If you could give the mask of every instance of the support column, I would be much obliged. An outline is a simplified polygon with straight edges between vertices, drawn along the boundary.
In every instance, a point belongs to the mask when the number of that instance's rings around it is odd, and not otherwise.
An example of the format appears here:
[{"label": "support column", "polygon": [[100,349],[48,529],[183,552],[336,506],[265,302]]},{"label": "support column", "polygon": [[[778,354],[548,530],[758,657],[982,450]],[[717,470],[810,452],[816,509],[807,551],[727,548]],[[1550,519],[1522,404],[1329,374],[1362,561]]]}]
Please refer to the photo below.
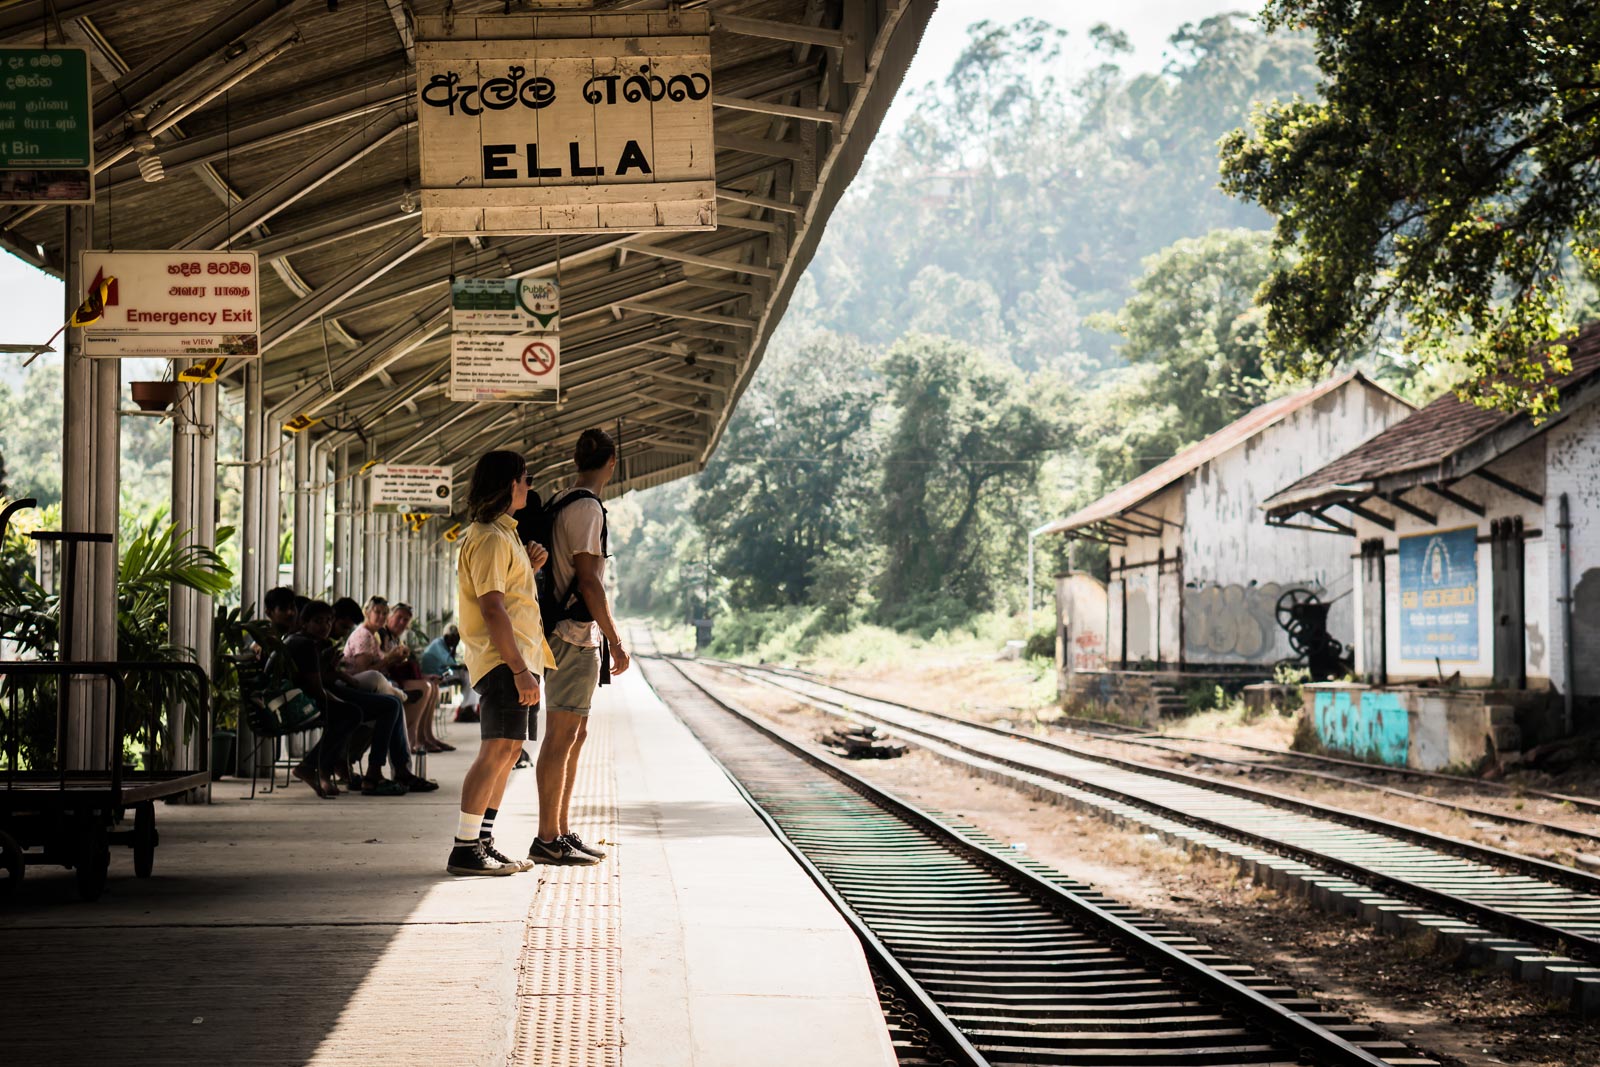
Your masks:
[{"label": "support column", "polygon": [[[192,385],[174,408],[172,463],[172,521],[178,530],[181,544],[215,547],[217,384]],[[187,588],[174,586],[171,591],[169,613],[170,639],[176,647],[193,649],[195,662],[210,675],[212,663],[211,598]],[[199,734],[186,738],[189,709],[180,705],[168,709],[168,728],[174,766],[195,766]]]},{"label": "support column", "polygon": [[[267,587],[263,580],[266,575],[263,559],[264,511],[267,507],[263,469],[265,419],[262,390],[262,371],[259,359],[245,364],[243,387],[243,466],[240,534],[241,604],[259,619],[263,613],[262,598]],[[244,727],[241,723],[241,749]]]},{"label": "support column", "polygon": [[292,445],[293,457],[293,491],[292,585],[298,594],[311,596],[310,583],[311,504],[309,486],[311,475],[311,441],[304,431],[294,436]]},{"label": "support column", "polygon": [[327,566],[327,517],[330,493],[327,450],[318,443],[313,443],[310,449],[311,455],[310,476],[307,488],[310,511],[308,565],[310,576],[308,596],[325,600],[328,587]]},{"label": "support column", "polygon": [[[83,355],[82,330],[68,329],[65,334],[63,371],[62,530],[110,533],[113,543],[79,546],[74,603],[75,628],[61,654],[72,660],[116,660],[116,584],[120,447],[120,362],[114,359],[92,360]],[[110,699],[108,683],[79,679],[68,686],[66,746],[61,756],[66,767],[102,769],[116,747],[110,736]],[[66,209],[64,310],[69,317],[81,299],[84,280],[79,272],[79,253],[91,246],[94,218],[92,205]],[[65,567],[65,546],[58,563]]]},{"label": "support column", "polygon": [[263,592],[280,584],[280,543],[284,517],[283,482],[283,455],[280,424],[280,411],[270,408],[263,414],[263,445],[261,530],[260,583]]},{"label": "support column", "polygon": [[331,592],[333,597],[349,595],[351,586],[350,578],[352,523],[352,497],[350,481],[350,445],[342,445],[335,451],[333,463],[333,530]]}]

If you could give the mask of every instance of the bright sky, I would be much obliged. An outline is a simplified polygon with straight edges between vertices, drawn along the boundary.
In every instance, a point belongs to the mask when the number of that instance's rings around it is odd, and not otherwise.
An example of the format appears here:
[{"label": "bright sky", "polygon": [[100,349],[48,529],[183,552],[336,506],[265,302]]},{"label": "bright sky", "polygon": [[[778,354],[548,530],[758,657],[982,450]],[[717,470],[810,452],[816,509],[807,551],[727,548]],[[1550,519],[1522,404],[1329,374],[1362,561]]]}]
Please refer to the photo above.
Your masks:
[{"label": "bright sky", "polygon": [[[982,20],[1013,21],[1028,17],[1044,20],[1068,31],[1067,51],[1070,56],[1088,51],[1088,29],[1102,21],[1127,34],[1135,52],[1121,60],[1124,69],[1140,72],[1156,72],[1164,65],[1167,40],[1180,25],[1226,12],[1256,12],[1261,0],[1121,0],[1108,15],[1104,6],[1071,0],[972,0],[940,0],[906,78],[906,88],[918,88],[928,82],[942,79],[957,59],[965,43],[967,26]],[[885,132],[895,128],[904,115],[904,95],[893,105],[885,124]]]},{"label": "bright sky", "polygon": [[[1049,21],[1069,31],[1068,48],[1073,54],[1087,47],[1087,30],[1096,23],[1106,21],[1128,34],[1136,52],[1123,60],[1129,70],[1156,71],[1163,65],[1165,41],[1179,25],[1226,11],[1255,10],[1255,0],[1122,0],[1108,17],[1103,7],[1067,0],[941,0],[906,80],[909,88],[943,78],[961,52],[968,25],[986,18],[1018,19],[1031,16]],[[64,316],[61,283],[10,255],[0,253],[0,344],[42,343],[60,324]],[[886,124],[885,133],[897,126],[903,112],[898,101]],[[19,362],[23,356],[0,356],[0,361]]]}]

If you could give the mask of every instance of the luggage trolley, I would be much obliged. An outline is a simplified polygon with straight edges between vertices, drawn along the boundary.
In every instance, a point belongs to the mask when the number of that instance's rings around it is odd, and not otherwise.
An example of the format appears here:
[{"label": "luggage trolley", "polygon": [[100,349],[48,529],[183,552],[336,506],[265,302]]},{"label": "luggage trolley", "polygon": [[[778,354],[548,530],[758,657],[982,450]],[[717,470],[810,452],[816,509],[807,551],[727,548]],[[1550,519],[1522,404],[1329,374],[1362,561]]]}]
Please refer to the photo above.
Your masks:
[{"label": "luggage trolley", "polygon": [[[132,847],[135,875],[150,877],[159,840],[155,825],[155,802],[209,785],[210,680],[198,665],[184,662],[0,661],[0,737],[6,768],[0,772],[0,895],[11,895],[20,883],[28,865],[51,864],[74,869],[79,896],[95,901],[105,889],[112,843]],[[200,694],[198,768],[130,770],[124,767],[122,748],[127,681],[130,675],[181,672],[195,674]],[[49,677],[56,680],[56,770],[22,770],[19,755],[24,700],[15,681]],[[75,680],[98,678],[110,682],[111,698],[96,732],[105,739],[94,767],[68,768],[65,761]],[[61,542],[66,555],[61,584],[61,618],[58,647],[69,648],[73,624],[76,561],[80,544],[110,543],[109,534],[38,533],[36,540]],[[15,509],[35,504],[25,499],[0,510],[0,540]]]}]

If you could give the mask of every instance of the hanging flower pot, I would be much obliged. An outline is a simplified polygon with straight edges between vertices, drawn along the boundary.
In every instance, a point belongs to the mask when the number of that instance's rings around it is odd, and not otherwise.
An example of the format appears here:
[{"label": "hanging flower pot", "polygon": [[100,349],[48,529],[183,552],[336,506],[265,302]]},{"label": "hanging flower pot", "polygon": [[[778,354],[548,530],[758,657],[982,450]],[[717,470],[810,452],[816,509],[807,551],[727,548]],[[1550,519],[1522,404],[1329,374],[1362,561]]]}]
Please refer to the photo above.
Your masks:
[{"label": "hanging flower pot", "polygon": [[178,398],[179,382],[167,380],[160,381],[134,381],[129,384],[132,400],[142,411],[164,411],[169,409]]}]

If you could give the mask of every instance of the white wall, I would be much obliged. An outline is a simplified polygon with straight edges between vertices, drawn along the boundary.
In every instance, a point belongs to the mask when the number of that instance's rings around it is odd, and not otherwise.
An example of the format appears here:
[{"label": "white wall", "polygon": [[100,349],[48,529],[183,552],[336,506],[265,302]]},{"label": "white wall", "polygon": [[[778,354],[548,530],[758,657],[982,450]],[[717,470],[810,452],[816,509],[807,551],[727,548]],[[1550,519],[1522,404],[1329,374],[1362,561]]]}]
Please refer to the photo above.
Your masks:
[{"label": "white wall", "polygon": [[1571,518],[1571,570],[1574,598],[1573,647],[1575,693],[1582,696],[1600,696],[1600,591],[1600,401],[1579,410],[1548,432],[1546,448],[1547,466],[1544,516],[1545,540],[1549,548],[1544,576],[1550,594],[1545,633],[1549,656],[1549,675],[1558,690],[1563,686],[1565,668],[1560,605],[1554,602],[1561,594],[1561,569],[1558,522],[1560,493],[1568,493]]},{"label": "white wall", "polygon": [[[1144,659],[1175,664],[1178,659],[1181,580],[1173,581],[1171,576],[1181,574],[1180,552],[1182,541],[1178,527],[1184,522],[1182,482],[1137,508],[1145,516],[1130,516],[1131,520],[1147,527],[1160,526],[1160,536],[1129,536],[1126,545],[1110,547],[1111,572],[1108,587],[1108,664],[1116,668],[1125,658],[1131,667]],[[1126,633],[1127,647],[1124,651],[1122,615],[1125,596],[1127,619]],[[1162,577],[1167,580],[1158,582],[1158,563],[1164,561]]]},{"label": "white wall", "polygon": [[[1294,654],[1274,612],[1283,590],[1307,586],[1328,600],[1352,591],[1351,539],[1336,532],[1316,533],[1268,526],[1260,502],[1412,413],[1409,407],[1380,389],[1360,381],[1352,381],[1300,409],[1192,474],[1185,504],[1187,520],[1184,532],[1184,662],[1196,664],[1270,664]],[[1354,640],[1356,609],[1350,595],[1336,601],[1329,617],[1330,632],[1348,647]]]}]

